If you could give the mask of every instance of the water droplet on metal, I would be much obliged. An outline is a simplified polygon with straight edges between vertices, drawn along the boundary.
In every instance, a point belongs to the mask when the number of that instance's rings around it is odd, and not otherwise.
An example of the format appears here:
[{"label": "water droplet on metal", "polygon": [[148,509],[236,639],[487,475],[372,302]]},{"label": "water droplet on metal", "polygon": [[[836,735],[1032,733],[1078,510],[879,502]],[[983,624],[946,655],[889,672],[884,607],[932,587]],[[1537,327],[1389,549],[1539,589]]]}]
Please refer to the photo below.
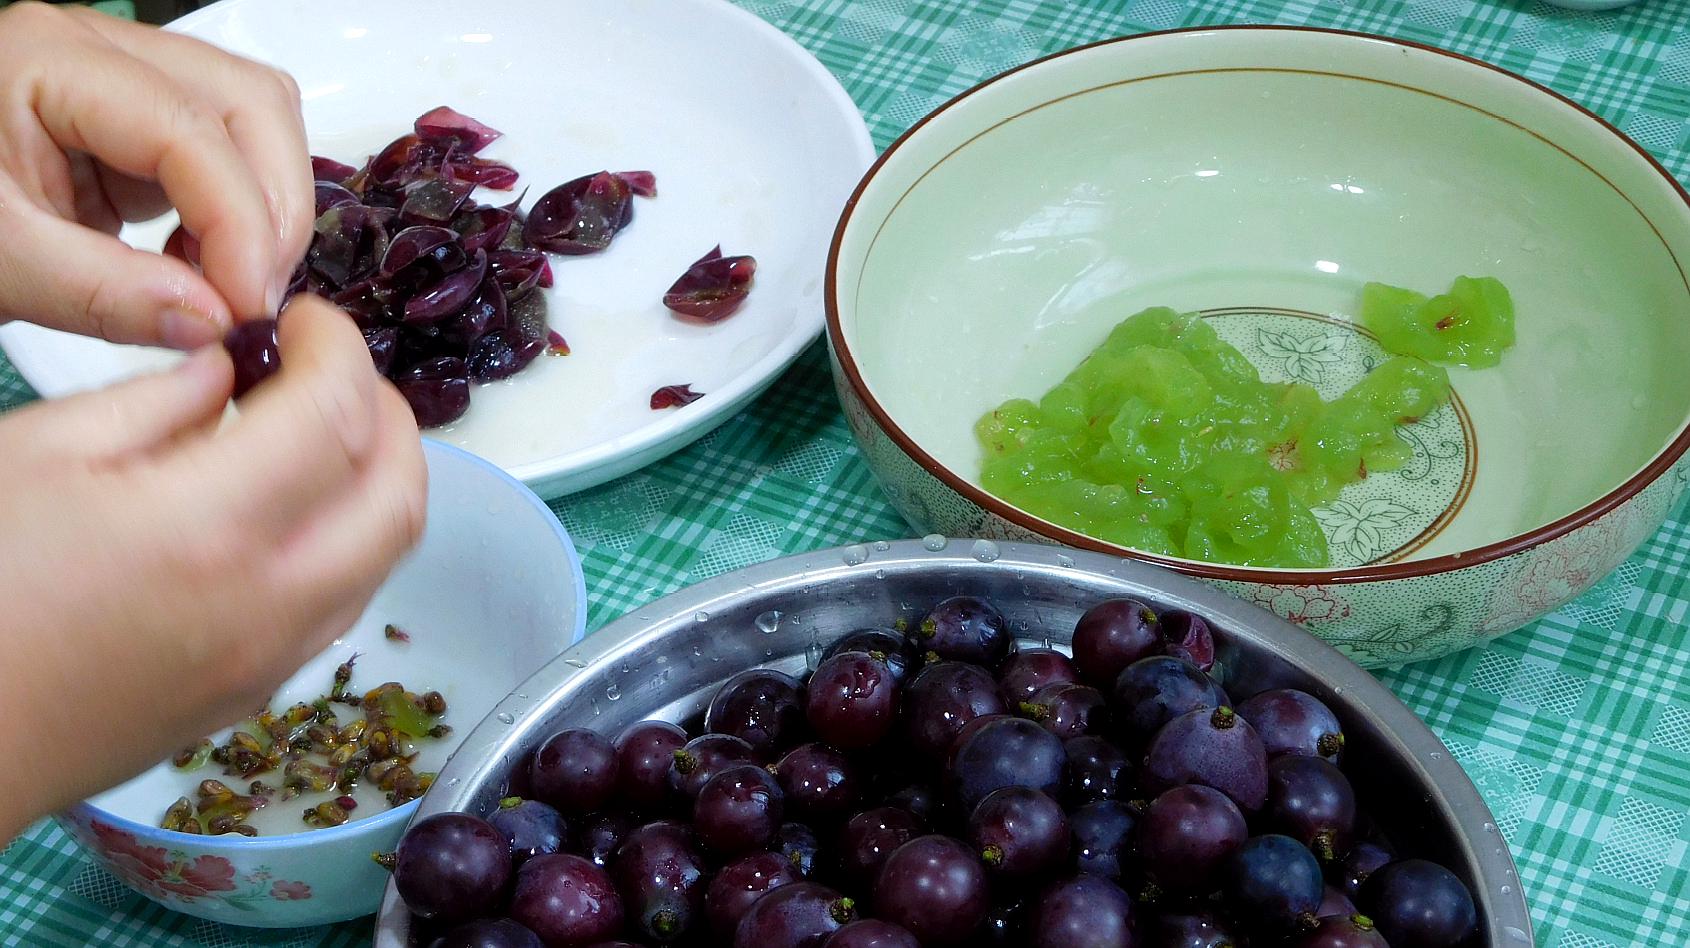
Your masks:
[{"label": "water droplet on metal", "polygon": [[773,658],[773,653],[772,649],[766,649],[764,653],[765,658]]},{"label": "water droplet on metal", "polygon": [[1444,756],[1442,752],[1434,751],[1428,755],[1431,760],[1442,760]]},{"label": "water droplet on metal", "polygon": [[759,614],[754,620],[754,624],[758,631],[766,635],[773,634],[778,628],[783,614],[777,610],[771,610]]},{"label": "water droplet on metal", "polygon": [[617,701],[622,696],[619,687],[614,683],[607,686],[605,694],[608,701]]},{"label": "water droplet on metal", "polygon": [[1525,945],[1531,942],[1530,936],[1524,931],[1514,926],[1507,926],[1504,930],[1504,934],[1508,939],[1512,943]]},{"label": "water droplet on metal", "polygon": [[654,660],[657,665],[665,665],[669,662],[667,656],[659,654]]},{"label": "water droplet on metal", "polygon": [[993,562],[1001,555],[997,544],[990,540],[980,539],[974,542],[971,548],[971,553],[978,561],[986,563]]},{"label": "water droplet on metal", "polygon": [[1491,833],[1493,834],[1497,832],[1497,827],[1494,823],[1486,822],[1482,825],[1482,829],[1487,833]]},{"label": "water droplet on metal", "polygon": [[514,724],[515,718],[513,715],[508,712],[501,711],[497,715],[497,719],[502,723],[509,725]]},{"label": "water droplet on metal", "polygon": [[523,693],[518,692],[513,694],[513,696],[518,699],[525,699],[529,696]]},{"label": "water droplet on metal", "polygon": [[873,549],[877,552],[884,552],[890,549],[890,543],[883,540],[874,542]]},{"label": "water droplet on metal", "polygon": [[930,534],[923,537],[922,542],[923,546],[926,550],[936,552],[944,549],[948,542],[946,538],[939,534]]},{"label": "water droplet on metal", "polygon": [[696,657],[700,657],[703,653],[702,646],[696,644],[691,648],[692,654]]},{"label": "water droplet on metal", "polygon": [[1057,566],[1065,568],[1071,568],[1075,566],[1075,560],[1071,557],[1065,554],[1059,554],[1056,558]]},{"label": "water droplet on metal", "polygon": [[584,669],[588,666],[584,661],[574,658],[564,660],[566,665],[579,669]]},{"label": "water droplet on metal", "polygon": [[877,569],[874,574],[876,579],[882,580],[886,578],[886,571],[883,569]]},{"label": "water droplet on metal", "polygon": [[806,666],[812,673],[821,662],[824,650],[818,643],[813,643],[807,646],[805,653],[806,657]]},{"label": "water droplet on metal", "polygon": [[695,622],[702,623],[707,622],[710,617],[708,613],[704,611],[699,611],[695,613],[694,618]]},{"label": "water droplet on metal", "polygon": [[1510,895],[1513,891],[1511,886],[1505,884],[1500,887],[1499,891],[1501,895],[1506,896]]},{"label": "water droplet on metal", "polygon": [[867,560],[869,555],[867,548],[859,544],[854,544],[844,548],[842,552],[844,565],[853,566],[859,565]]}]

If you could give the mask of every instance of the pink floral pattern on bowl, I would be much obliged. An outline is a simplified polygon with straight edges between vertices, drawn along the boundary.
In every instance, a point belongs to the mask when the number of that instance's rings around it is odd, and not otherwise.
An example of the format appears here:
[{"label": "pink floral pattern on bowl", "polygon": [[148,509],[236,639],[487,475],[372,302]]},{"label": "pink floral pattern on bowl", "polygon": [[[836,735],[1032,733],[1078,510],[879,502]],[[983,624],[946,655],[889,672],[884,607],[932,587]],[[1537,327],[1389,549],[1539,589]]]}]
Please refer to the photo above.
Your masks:
[{"label": "pink floral pattern on bowl", "polygon": [[97,819],[88,820],[87,829],[91,836],[78,834],[84,844],[105,862],[107,869],[124,882],[156,901],[192,903],[209,899],[236,910],[251,911],[256,903],[269,900],[300,901],[312,898],[311,888],[306,882],[275,880],[266,865],[241,874],[229,859],[211,854],[193,855],[143,843],[134,834]]}]

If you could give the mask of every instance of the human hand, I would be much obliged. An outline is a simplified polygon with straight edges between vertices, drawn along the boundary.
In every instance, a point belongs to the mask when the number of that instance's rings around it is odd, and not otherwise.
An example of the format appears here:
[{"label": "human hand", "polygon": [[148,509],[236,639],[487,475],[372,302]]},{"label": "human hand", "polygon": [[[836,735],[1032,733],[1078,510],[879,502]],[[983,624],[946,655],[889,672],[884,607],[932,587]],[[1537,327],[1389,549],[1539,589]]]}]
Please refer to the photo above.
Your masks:
[{"label": "human hand", "polygon": [[374,372],[360,333],[344,314],[313,296],[292,301],[278,325],[283,368],[242,400],[238,419],[217,427],[232,386],[232,366],[219,346],[198,350],[177,368],[101,391],[29,406],[0,421],[0,533],[7,550],[0,558],[0,640],[0,721],[0,845],[34,818],[104,789],[254,709],[284,680],[354,622],[398,558],[419,539],[425,514],[426,472],[412,414],[398,393]]},{"label": "human hand", "polygon": [[[86,10],[23,2],[0,10],[0,234],[0,321],[18,319],[118,342],[160,344],[186,349],[216,341],[234,320],[273,315],[309,239],[313,214],[313,185],[297,87],[286,74],[185,37]],[[202,273],[178,258],[131,249],[115,237],[122,222],[153,219],[173,206],[198,242]]]}]

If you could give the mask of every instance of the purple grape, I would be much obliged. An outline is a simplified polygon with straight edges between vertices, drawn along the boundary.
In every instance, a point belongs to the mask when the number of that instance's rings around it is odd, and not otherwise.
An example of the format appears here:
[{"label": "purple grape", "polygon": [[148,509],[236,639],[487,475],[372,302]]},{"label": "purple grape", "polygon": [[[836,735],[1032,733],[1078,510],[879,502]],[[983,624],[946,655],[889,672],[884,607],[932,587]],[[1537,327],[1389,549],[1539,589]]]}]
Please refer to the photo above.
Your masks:
[{"label": "purple grape", "polygon": [[1039,723],[1047,730],[1064,741],[1084,734],[1104,732],[1107,719],[1106,699],[1099,691],[1087,685],[1072,683],[1055,683],[1040,689],[1030,700],[1021,704],[1019,710]]},{"label": "purple grape", "polygon": [[1212,669],[1215,659],[1215,645],[1212,633],[1206,621],[1195,614],[1181,610],[1170,610],[1160,615],[1160,631],[1162,639],[1162,650],[1165,654],[1188,661],[1206,673]]},{"label": "purple grape", "polygon": [[944,768],[949,769],[954,767],[957,750],[969,741],[975,733],[988,726],[1000,721],[1009,720],[1012,716],[1006,713],[994,713],[982,715],[971,720],[961,728],[944,758]]},{"label": "purple grape", "polygon": [[913,838],[922,835],[923,822],[906,810],[891,806],[867,810],[852,817],[841,830],[838,845],[838,854],[840,869],[846,881],[860,887],[871,887],[882,866],[891,853]]},{"label": "purple grape", "polygon": [[784,794],[788,805],[795,813],[823,822],[841,818],[853,808],[861,797],[862,790],[855,765],[838,751],[819,743],[811,743],[799,746],[788,752],[775,767],[775,775]]},{"label": "purple grape", "polygon": [[391,376],[393,384],[406,401],[419,427],[428,428],[442,426],[458,419],[467,411],[470,399],[470,388],[467,376],[467,367],[460,357],[442,356],[419,363]]},{"label": "purple grape", "polygon": [[750,744],[740,738],[720,733],[707,733],[691,740],[673,753],[667,778],[671,793],[689,806],[707,781],[721,770],[734,765],[753,761],[754,753]]},{"label": "purple grape", "polygon": [[1224,707],[1191,711],[1172,720],[1159,731],[1147,751],[1141,779],[1147,793],[1158,794],[1181,784],[1198,783],[1213,787],[1227,794],[1248,815],[1260,810],[1267,797],[1267,770],[1265,753],[1253,729],[1228,708]]},{"label": "purple grape", "polygon": [[[1392,948],[1390,944],[1368,917],[1352,914],[1346,915],[1333,915],[1320,918],[1314,928],[1303,933],[1291,941],[1290,948]],[[1439,942],[1444,945],[1456,944],[1452,942]]]},{"label": "purple grape", "polygon": [[1424,859],[1407,859],[1391,863],[1373,873],[1362,886],[1356,902],[1372,920],[1392,948],[1438,948],[1462,944],[1477,931],[1477,913],[1471,893],[1458,877],[1442,866]]},{"label": "purple grape", "polygon": [[535,248],[562,255],[577,255],[601,252],[608,247],[614,237],[631,220],[633,191],[624,178],[602,171],[566,182],[543,194],[531,208],[523,232],[524,239]]},{"label": "purple grape", "polygon": [[875,915],[909,930],[924,946],[962,944],[983,920],[988,908],[988,890],[985,872],[978,857],[959,841],[944,836],[928,835],[909,841],[892,854],[883,866],[874,888]]},{"label": "purple grape", "polygon": [[1220,872],[1231,855],[1248,839],[1249,833],[1242,811],[1223,793],[1205,785],[1186,785],[1170,789],[1153,799],[1138,824],[1138,854],[1152,877],[1164,890],[1177,895],[1203,895],[1216,888]]},{"label": "purple grape", "polygon": [[1162,914],[1153,926],[1154,938],[1148,943],[1156,948],[1240,948],[1244,943],[1225,923],[1212,914]]},{"label": "purple grape", "polygon": [[1353,900],[1357,897],[1361,887],[1372,874],[1396,859],[1391,849],[1374,842],[1361,842],[1356,844],[1334,869],[1333,881],[1344,894]]},{"label": "purple grape", "polygon": [[1124,753],[1118,746],[1097,735],[1083,735],[1066,741],[1064,747],[1068,762],[1067,781],[1063,799],[1072,807],[1100,800],[1125,800],[1132,783],[1132,771]]},{"label": "purple grape", "polygon": [[1010,655],[998,672],[997,678],[1001,695],[1007,705],[1014,707],[1025,701],[1030,701],[1035,692],[1048,685],[1063,682],[1079,682],[1079,674],[1069,657],[1052,648],[1032,648],[1020,650]]},{"label": "purple grape", "polygon": [[613,811],[591,816],[580,826],[571,850],[602,868],[608,868],[615,854],[628,834],[641,824],[628,814]]},{"label": "purple grape", "polygon": [[808,877],[813,874],[820,849],[819,841],[812,829],[801,823],[789,822],[782,825],[778,831],[771,848],[789,861],[803,876]]},{"label": "purple grape", "polygon": [[512,918],[534,932],[546,945],[587,945],[614,937],[622,930],[623,906],[621,898],[604,870],[577,856],[566,854],[549,854],[532,858],[518,871],[509,911]]},{"label": "purple grape", "polygon": [[611,877],[628,904],[627,916],[630,926],[638,936],[657,944],[666,944],[679,940],[697,926],[703,908],[706,880],[706,864],[694,845],[692,832],[683,824],[672,821],[658,821],[638,828],[628,835],[612,861]]},{"label": "purple grape", "polygon": [[756,900],[769,891],[782,886],[802,881],[803,876],[793,862],[778,852],[763,852],[744,857],[729,864],[716,874],[707,887],[705,898],[705,909],[711,929],[719,939],[731,939],[740,920]]},{"label": "purple grape", "polygon": [[525,800],[519,797],[503,799],[487,820],[509,840],[511,855],[518,866],[534,856],[556,853],[562,850],[567,836],[567,826],[563,817],[555,808],[536,800]]},{"label": "purple grape", "polygon": [[1338,719],[1327,706],[1312,695],[1293,689],[1276,689],[1262,692],[1240,703],[1235,711],[1255,728],[1270,758],[1288,754],[1319,757],[1337,765],[1344,745],[1344,739]]},{"label": "purple grape", "polygon": [[943,808],[931,787],[922,783],[912,783],[888,795],[885,802],[890,806],[906,810],[924,824],[935,825],[938,821]]},{"label": "purple grape", "polygon": [[986,600],[970,596],[956,596],[940,602],[907,633],[911,648],[919,655],[936,655],[942,660],[966,662],[995,668],[1007,655],[1013,640],[1002,614]]},{"label": "purple grape", "polygon": [[847,924],[827,937],[821,944],[821,948],[921,948],[920,944],[913,935],[904,929],[890,923],[876,919],[863,919]]},{"label": "purple grape", "polygon": [[583,814],[599,810],[615,791],[618,777],[618,761],[615,747],[598,733],[584,729],[567,729],[551,736],[535,752],[529,764],[530,793],[566,814]]},{"label": "purple grape", "polygon": [[618,775],[617,794],[619,803],[647,813],[662,810],[670,799],[669,773],[676,751],[684,747],[688,739],[685,731],[678,726],[664,721],[643,721],[630,726],[617,741]]},{"label": "purple grape", "polygon": [[1130,599],[1111,599],[1097,604],[1083,614],[1077,623],[1072,638],[1073,662],[1082,679],[1100,688],[1111,687],[1124,668],[1161,650],[1158,616],[1147,605]]},{"label": "purple grape", "polygon": [[994,790],[1016,786],[1029,787],[1055,797],[1061,791],[1067,758],[1061,740],[1037,724],[1020,718],[1005,718],[990,722],[958,742],[952,758],[950,778],[958,799],[969,812]]},{"label": "purple grape", "polygon": [[474,920],[455,927],[430,943],[429,948],[544,948],[543,943],[534,933],[514,920],[503,918]]},{"label": "purple grape", "polygon": [[854,902],[832,889],[815,883],[799,882],[779,887],[759,898],[741,919],[732,942],[733,948],[819,948],[827,937],[856,918]]},{"label": "purple grape", "polygon": [[696,834],[703,845],[718,855],[731,857],[766,848],[781,824],[784,807],[783,794],[773,775],[765,768],[752,764],[742,764],[721,769],[701,790],[694,806],[693,823]]},{"label": "purple grape", "polygon": [[1347,916],[1357,914],[1357,909],[1350,899],[1341,889],[1329,884],[1324,887],[1322,901],[1315,913],[1318,919],[1334,916]]},{"label": "purple grape", "polygon": [[1069,825],[1073,840],[1074,864],[1076,871],[1114,879],[1122,879],[1124,864],[1134,860],[1133,846],[1134,828],[1138,820],[1131,809],[1124,804],[1112,801],[1101,801],[1081,806],[1069,814]]},{"label": "purple grape", "polygon": [[1113,688],[1112,719],[1124,747],[1144,748],[1164,725],[1176,717],[1194,710],[1215,708],[1229,703],[1225,692],[1206,674],[1189,662],[1168,656],[1154,656],[1136,661],[1121,672]]},{"label": "purple grape", "polygon": [[1268,796],[1263,815],[1266,825],[1303,843],[1324,863],[1330,863],[1346,854],[1350,849],[1357,812],[1355,795],[1349,781],[1337,767],[1321,758],[1287,755],[1272,761],[1268,767]]},{"label": "purple grape", "polygon": [[1264,929],[1283,932],[1312,918],[1324,895],[1318,860],[1302,844],[1287,836],[1268,834],[1251,838],[1232,854],[1225,869],[1224,891],[1232,909],[1245,919]]},{"label": "purple grape", "polygon": [[1033,916],[1033,948],[1134,948],[1134,913],[1132,901],[1120,887],[1100,876],[1081,875],[1052,885],[1041,894]]},{"label": "purple grape", "polygon": [[845,652],[823,660],[812,675],[807,685],[806,718],[815,734],[823,741],[846,750],[861,750],[875,745],[889,732],[895,720],[898,707],[897,680],[884,660],[868,653]]},{"label": "purple grape", "polygon": [[393,870],[395,886],[411,912],[421,918],[449,922],[470,920],[496,904],[511,873],[510,842],[494,827],[478,817],[461,813],[442,813],[425,818],[409,828],[399,842]]},{"label": "purple grape", "polygon": [[914,752],[930,759],[944,760],[958,734],[969,721],[986,714],[1002,714],[1007,710],[989,673],[980,666],[957,662],[942,662],[924,669],[909,682],[905,694],[904,719],[907,738]]},{"label": "purple grape", "polygon": [[234,366],[234,397],[239,398],[280,369],[280,360],[276,321],[272,319],[244,321],[226,333],[223,344]]},{"label": "purple grape", "polygon": [[804,686],[789,675],[772,669],[757,668],[743,671],[731,677],[718,689],[707,710],[704,725],[706,731],[727,734],[740,738],[750,745],[757,760],[768,762],[801,740],[804,733]]},{"label": "purple grape", "polygon": [[724,256],[719,244],[695,262],[677,279],[663,296],[664,306],[680,316],[707,323],[717,322],[736,313],[750,292],[756,269],[756,259],[748,255]]},{"label": "purple grape", "polygon": [[836,641],[823,654],[823,660],[838,654],[847,652],[878,653],[885,656],[885,661],[895,681],[902,684],[912,669],[912,665],[907,642],[902,635],[882,629],[866,628],[850,633]]},{"label": "purple grape", "polygon": [[1026,787],[1005,787],[986,796],[974,810],[969,821],[969,839],[992,874],[1006,878],[1023,878],[1035,876],[1057,869],[1068,859],[1070,847],[1070,830],[1061,806],[1048,795]]}]

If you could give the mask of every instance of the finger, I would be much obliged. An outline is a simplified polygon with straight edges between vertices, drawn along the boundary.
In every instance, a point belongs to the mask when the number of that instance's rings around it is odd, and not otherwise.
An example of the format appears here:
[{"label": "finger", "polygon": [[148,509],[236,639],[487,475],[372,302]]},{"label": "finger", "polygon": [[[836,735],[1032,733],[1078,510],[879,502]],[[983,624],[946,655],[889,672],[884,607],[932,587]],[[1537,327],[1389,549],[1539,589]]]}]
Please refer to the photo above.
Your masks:
[{"label": "finger", "polygon": [[67,157],[74,197],[73,219],[84,226],[108,235],[117,236],[123,222],[104,188],[97,164],[85,154],[74,153]]},{"label": "finger", "polygon": [[129,222],[147,221],[161,216],[171,210],[172,206],[167,195],[156,183],[142,180],[118,173],[96,163],[95,168],[101,190],[122,221]]}]

